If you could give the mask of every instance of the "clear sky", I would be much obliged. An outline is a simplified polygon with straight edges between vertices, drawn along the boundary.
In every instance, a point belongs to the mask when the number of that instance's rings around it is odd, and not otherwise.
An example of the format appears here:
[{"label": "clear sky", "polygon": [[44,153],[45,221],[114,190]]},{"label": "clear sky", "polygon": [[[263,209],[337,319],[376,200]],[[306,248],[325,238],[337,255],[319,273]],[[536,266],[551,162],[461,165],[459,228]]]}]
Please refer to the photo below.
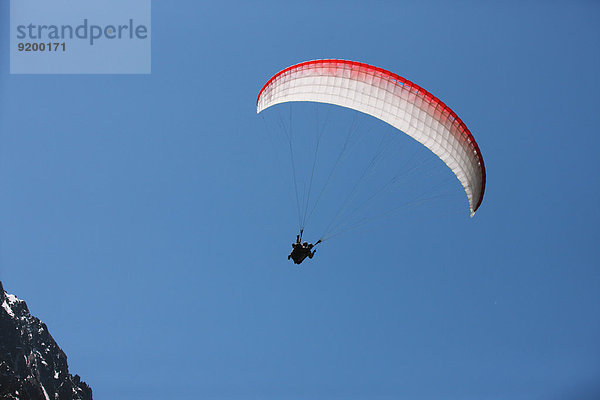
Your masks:
[{"label": "clear sky", "polygon": [[[600,237],[600,112],[600,4],[591,1],[509,2],[493,6],[474,2],[284,2],[152,2],[152,75],[9,75],[8,1],[1,2],[0,94],[0,276],[6,290],[27,301],[31,312],[42,320],[68,356],[70,368],[92,386],[95,399],[591,399],[600,397],[600,265],[597,254]],[[458,113],[473,133],[486,161],[488,181],[484,202],[474,218],[469,218],[464,196],[458,213],[428,213],[426,208],[327,241],[311,261],[297,268],[285,259],[298,228],[287,149],[271,139],[254,107],[258,91],[270,76],[293,63],[319,58],[342,58],[369,63],[398,73],[437,95]],[[450,185],[460,191],[459,183],[448,173]]]}]

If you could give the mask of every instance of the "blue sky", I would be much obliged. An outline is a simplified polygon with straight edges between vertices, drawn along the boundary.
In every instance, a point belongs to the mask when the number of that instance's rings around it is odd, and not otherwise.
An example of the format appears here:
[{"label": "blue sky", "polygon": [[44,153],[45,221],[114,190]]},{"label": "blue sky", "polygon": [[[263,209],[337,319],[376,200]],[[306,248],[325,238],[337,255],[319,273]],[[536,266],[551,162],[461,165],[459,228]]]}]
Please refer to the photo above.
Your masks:
[{"label": "blue sky", "polygon": [[[152,75],[9,75],[8,23],[2,25],[0,78],[0,276],[6,290],[27,301],[32,313],[43,320],[68,356],[70,369],[91,385],[96,399],[506,399],[590,399],[600,395],[600,275],[597,256],[600,216],[599,135],[600,9],[595,2],[509,2],[495,6],[471,2],[380,2],[372,4],[334,1],[287,4],[270,2],[211,4],[153,2],[152,14]],[[269,76],[294,63],[317,58],[345,58],[384,67],[425,87],[454,109],[474,134],[486,162],[488,181],[484,201],[474,219],[469,219],[465,201],[442,216],[422,208],[326,242],[314,259],[298,268],[285,260],[298,227],[288,157],[255,114],[256,95]],[[1,2],[0,15],[8,22],[9,2]],[[458,181],[448,174],[450,186],[460,190]]]}]

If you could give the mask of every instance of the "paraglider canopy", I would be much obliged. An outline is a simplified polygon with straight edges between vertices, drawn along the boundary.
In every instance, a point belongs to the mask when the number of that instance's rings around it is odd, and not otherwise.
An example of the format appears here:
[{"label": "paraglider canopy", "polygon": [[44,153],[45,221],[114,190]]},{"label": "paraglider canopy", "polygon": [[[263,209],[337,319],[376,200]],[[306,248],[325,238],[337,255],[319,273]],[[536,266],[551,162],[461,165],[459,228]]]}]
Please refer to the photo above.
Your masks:
[{"label": "paraglider canopy", "polygon": [[450,168],[463,186],[467,196],[472,217],[482,202],[485,188],[486,174],[482,155],[471,133],[464,123],[452,110],[436,97],[419,86],[389,71],[366,64],[346,60],[326,59],[309,61],[290,66],[273,76],[262,88],[257,99],[257,113],[279,103],[302,101],[316,102],[332,104],[352,109],[370,115],[387,123],[410,136],[428,148]]}]

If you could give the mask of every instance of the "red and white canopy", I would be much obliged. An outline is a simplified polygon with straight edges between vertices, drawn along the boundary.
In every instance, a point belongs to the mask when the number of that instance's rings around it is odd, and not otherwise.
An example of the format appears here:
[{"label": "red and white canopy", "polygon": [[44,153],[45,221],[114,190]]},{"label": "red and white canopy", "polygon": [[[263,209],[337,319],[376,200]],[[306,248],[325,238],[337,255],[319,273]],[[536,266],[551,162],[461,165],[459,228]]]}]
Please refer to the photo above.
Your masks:
[{"label": "red and white canopy", "polygon": [[362,63],[344,60],[327,59],[303,62],[289,67],[274,75],[262,88],[257,98],[257,113],[273,105],[286,102],[305,101],[333,104],[356,110],[380,119],[412,137],[436,154],[454,173],[464,188],[467,195],[472,216],[481,204],[484,194],[486,175],[483,159],[478,146],[469,130],[459,117],[440,100],[419,86],[389,71]]}]

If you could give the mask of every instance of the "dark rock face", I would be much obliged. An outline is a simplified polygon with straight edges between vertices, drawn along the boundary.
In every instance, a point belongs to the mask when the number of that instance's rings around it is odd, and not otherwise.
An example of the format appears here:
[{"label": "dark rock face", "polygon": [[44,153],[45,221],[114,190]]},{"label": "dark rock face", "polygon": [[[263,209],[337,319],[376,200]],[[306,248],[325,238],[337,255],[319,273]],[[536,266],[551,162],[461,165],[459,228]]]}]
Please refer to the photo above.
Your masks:
[{"label": "dark rock face", "polygon": [[66,355],[58,346],[50,334],[45,324],[30,314],[25,302],[5,292],[0,281],[0,400],[92,400],[92,389],[76,375],[69,375]]}]

